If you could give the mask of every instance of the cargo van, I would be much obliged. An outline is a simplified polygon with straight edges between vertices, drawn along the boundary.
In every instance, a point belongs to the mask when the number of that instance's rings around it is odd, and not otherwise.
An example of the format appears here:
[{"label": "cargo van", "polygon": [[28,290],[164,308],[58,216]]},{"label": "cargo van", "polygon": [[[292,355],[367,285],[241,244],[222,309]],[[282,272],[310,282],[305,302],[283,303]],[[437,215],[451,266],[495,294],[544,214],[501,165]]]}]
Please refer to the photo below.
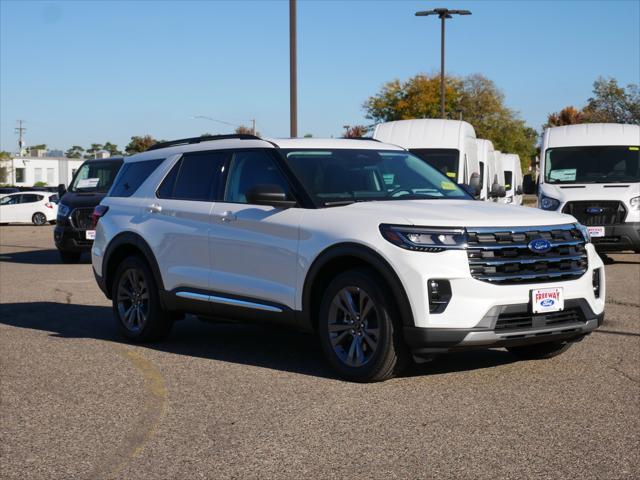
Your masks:
[{"label": "cargo van", "polygon": [[522,181],[522,170],[519,155],[515,154],[502,154],[502,165],[505,181],[505,196],[503,200],[504,204],[522,205],[523,200]]},{"label": "cargo van", "polygon": [[473,126],[467,122],[455,120],[431,119],[415,119],[387,122],[376,125],[373,138],[382,142],[394,144],[407,149],[443,173],[453,181],[459,184],[469,186],[467,190],[477,197],[480,193],[480,170],[477,153],[476,136]]},{"label": "cargo van", "polygon": [[476,142],[478,160],[480,172],[480,183],[481,185],[480,200],[487,201],[494,201],[504,195],[504,186],[499,184],[495,166],[495,152],[493,144],[490,140],[482,139],[477,139]]},{"label": "cargo van", "polygon": [[[540,162],[540,171],[537,188],[538,206],[543,209],[571,214],[588,228],[594,244],[600,251],[640,250],[640,126],[620,124],[580,124],[545,129],[543,135]],[[525,193],[536,190],[536,186],[530,176],[525,176]]]},{"label": "cargo van", "polygon": [[498,150],[494,150],[491,157],[490,170],[492,174],[492,188],[494,191],[495,195],[490,196],[489,201],[504,203],[501,200],[506,196],[505,181],[502,158],[503,156],[502,152]]}]

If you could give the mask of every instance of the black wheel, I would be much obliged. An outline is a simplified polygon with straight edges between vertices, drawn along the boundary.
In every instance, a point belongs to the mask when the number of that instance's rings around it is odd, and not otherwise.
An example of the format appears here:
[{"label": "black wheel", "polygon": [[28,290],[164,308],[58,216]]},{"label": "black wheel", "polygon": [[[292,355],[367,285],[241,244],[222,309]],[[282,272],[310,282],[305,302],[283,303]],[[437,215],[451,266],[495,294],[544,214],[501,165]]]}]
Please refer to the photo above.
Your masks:
[{"label": "black wheel", "polygon": [[37,212],[33,214],[32,219],[33,224],[37,226],[42,226],[46,224],[47,224],[47,220],[46,215],[40,212]]},{"label": "black wheel", "polygon": [[537,344],[513,347],[508,347],[507,350],[511,353],[519,358],[528,360],[543,359],[548,359],[554,357],[563,353],[571,346],[571,342],[547,342]]},{"label": "black wheel", "polygon": [[118,267],[114,280],[112,292],[113,311],[118,328],[122,335],[131,340],[138,342],[146,342],[159,340],[167,336],[172,326],[172,315],[161,307],[158,289],[152,273],[145,261],[139,257],[133,256],[125,259]]},{"label": "black wheel", "polygon": [[356,269],[339,274],[330,284],[324,293],[319,314],[318,328],[323,350],[330,364],[342,377],[359,382],[372,382],[385,380],[399,374],[407,364],[408,356],[406,346],[402,337],[401,322],[393,301],[381,286],[381,282],[375,272],[364,269]]},{"label": "black wheel", "polygon": [[59,250],[59,255],[62,262],[66,264],[78,263],[80,260],[81,256],[81,252],[71,251]]}]

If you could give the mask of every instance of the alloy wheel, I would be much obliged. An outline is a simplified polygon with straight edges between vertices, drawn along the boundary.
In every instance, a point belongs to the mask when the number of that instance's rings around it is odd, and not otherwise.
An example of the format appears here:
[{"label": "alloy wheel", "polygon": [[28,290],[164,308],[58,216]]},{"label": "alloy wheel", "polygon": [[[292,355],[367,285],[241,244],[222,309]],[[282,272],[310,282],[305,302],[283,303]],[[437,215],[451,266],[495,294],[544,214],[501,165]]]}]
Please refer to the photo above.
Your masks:
[{"label": "alloy wheel", "polygon": [[143,329],[147,321],[149,314],[149,293],[147,283],[142,273],[137,269],[131,268],[124,271],[120,277],[117,292],[117,307],[120,318],[126,329],[133,333],[138,333]]}]

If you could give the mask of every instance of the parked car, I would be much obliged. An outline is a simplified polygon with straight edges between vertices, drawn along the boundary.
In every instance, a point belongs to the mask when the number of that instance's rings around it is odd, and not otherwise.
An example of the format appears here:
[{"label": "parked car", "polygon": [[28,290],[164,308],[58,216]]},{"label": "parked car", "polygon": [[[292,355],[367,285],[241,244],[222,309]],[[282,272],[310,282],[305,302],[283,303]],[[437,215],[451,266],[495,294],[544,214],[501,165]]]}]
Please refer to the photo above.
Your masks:
[{"label": "parked car", "polygon": [[0,196],[0,224],[17,223],[32,223],[38,226],[46,225],[48,223],[54,223],[57,213],[57,196],[46,192],[32,191],[13,193]]},{"label": "parked car", "polygon": [[174,320],[186,312],[209,318],[278,322],[318,334],[327,360],[340,375],[356,381],[384,380],[400,372],[412,355],[418,362],[438,353],[463,349],[504,347],[521,358],[546,358],[557,355],[598,327],[604,319],[605,272],[584,228],[570,215],[476,201],[444,174],[401,147],[368,140],[328,139],[260,139],[249,134],[188,139],[159,144],[148,151],[128,158],[110,192],[95,209],[96,237],[92,250],[92,264],[97,283],[112,303],[117,327],[128,340],[143,342],[166,337]]},{"label": "parked car", "polygon": [[84,162],[74,176],[68,190],[63,184],[58,187],[60,200],[58,207],[57,225],[54,231],[54,241],[61,259],[65,263],[75,263],[79,261],[82,253],[91,249],[95,232],[92,226],[91,216],[95,206],[99,204],[112,185],[123,162],[123,157],[113,157],[105,159],[91,159]]},{"label": "parked car", "polygon": [[398,145],[407,149],[443,173],[451,180],[459,184],[469,186],[469,190],[475,196],[480,195],[480,170],[477,153],[476,135],[473,126],[467,122],[455,120],[431,119],[415,119],[387,122],[376,125],[373,138],[382,142]]},{"label": "parked car", "polygon": [[[589,229],[594,245],[602,252],[629,250],[640,252],[640,126],[619,124],[580,124],[545,129],[543,136],[539,182],[537,189],[539,207],[545,210],[562,212],[573,215]],[[536,187],[531,176],[527,176],[525,193],[536,193]]]},{"label": "parked car", "polygon": [[505,182],[505,196],[502,201],[506,204],[517,205],[522,205],[523,200],[522,181],[523,181],[522,170],[519,155],[515,154],[502,154],[502,165]]}]

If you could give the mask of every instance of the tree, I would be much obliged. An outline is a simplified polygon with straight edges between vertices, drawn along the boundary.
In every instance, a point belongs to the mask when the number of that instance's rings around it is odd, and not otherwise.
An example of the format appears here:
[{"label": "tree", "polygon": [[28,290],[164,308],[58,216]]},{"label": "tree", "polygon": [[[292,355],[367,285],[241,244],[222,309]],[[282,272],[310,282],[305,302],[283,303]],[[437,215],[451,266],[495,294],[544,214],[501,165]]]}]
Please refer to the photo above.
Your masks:
[{"label": "tree", "polygon": [[256,131],[255,134],[252,128],[243,125],[239,125],[235,130],[235,134],[243,134],[260,136],[260,133]]},{"label": "tree", "polygon": [[545,123],[544,127],[551,127],[567,125],[578,124],[583,122],[584,116],[583,112],[579,110],[572,106],[568,106],[557,112],[555,112],[548,115],[546,125]]},{"label": "tree", "polygon": [[125,151],[127,155],[134,155],[132,154],[143,152],[156,143],[157,143],[155,139],[151,136],[147,134],[143,136],[132,136],[129,144],[125,147]]},{"label": "tree", "polygon": [[96,143],[92,143],[90,148],[86,149],[85,159],[86,158],[95,158],[98,151],[102,150],[104,145]]},{"label": "tree", "polygon": [[118,156],[122,155],[122,152],[118,149],[117,145],[107,141],[105,143],[102,148],[110,153],[111,156]]},{"label": "tree", "polygon": [[[525,124],[516,113],[505,105],[504,95],[491,80],[481,75],[477,74],[465,77],[447,77],[446,82],[446,113],[449,118],[461,118],[473,125],[478,138],[484,138],[492,141],[496,149],[506,152],[519,154],[523,166],[528,166],[531,157],[535,155],[536,131]],[[405,81],[395,80],[384,85],[379,93],[369,98],[364,105],[366,117],[378,122],[418,118],[440,118],[439,75],[417,75]]]},{"label": "tree", "polygon": [[368,127],[361,125],[357,125],[351,126],[346,124],[343,128],[345,129],[342,136],[344,138],[360,138],[365,136],[369,129]]},{"label": "tree", "polygon": [[303,136],[303,138],[313,138],[313,134],[309,133],[305,133]]},{"label": "tree", "polygon": [[39,145],[35,145],[28,147],[28,150],[31,155],[33,155],[32,151],[33,152],[39,150],[45,150],[47,149],[47,145],[45,144],[37,144]]},{"label": "tree", "polygon": [[68,158],[81,158],[83,154],[84,150],[81,146],[75,145],[71,147],[65,152],[65,156]]}]

